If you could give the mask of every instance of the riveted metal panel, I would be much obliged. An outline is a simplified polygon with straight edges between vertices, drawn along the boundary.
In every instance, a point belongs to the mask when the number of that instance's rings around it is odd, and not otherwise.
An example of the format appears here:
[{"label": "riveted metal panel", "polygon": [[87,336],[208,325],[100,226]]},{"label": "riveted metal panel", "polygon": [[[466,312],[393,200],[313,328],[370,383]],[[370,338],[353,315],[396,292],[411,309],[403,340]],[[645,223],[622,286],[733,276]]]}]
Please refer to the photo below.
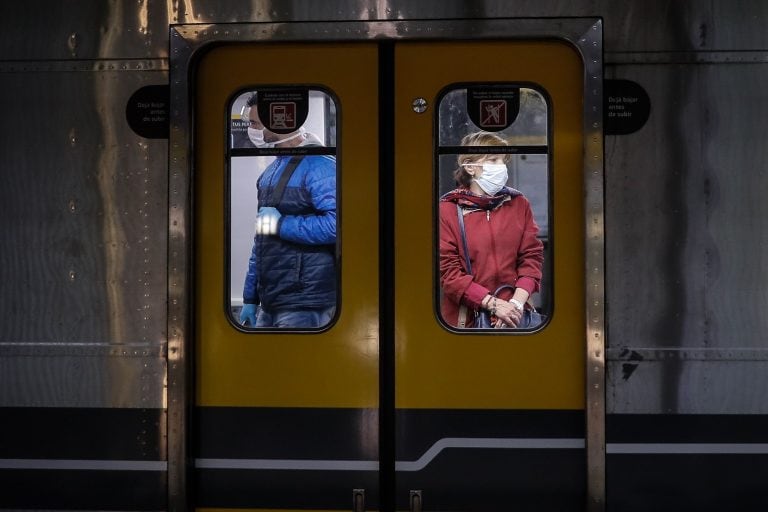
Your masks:
[{"label": "riveted metal panel", "polygon": [[[58,350],[13,347],[15,355],[8,355],[8,347],[0,348],[0,407],[77,407],[100,408],[120,407],[161,409],[165,407],[164,385],[166,372],[165,353],[148,354],[150,350],[140,349],[114,351],[114,355],[85,355],[93,351],[70,347]],[[35,352],[48,352],[37,356]]]},{"label": "riveted metal panel", "polygon": [[662,0],[619,2],[608,0],[543,0],[466,2],[461,0],[424,0],[417,2],[406,0],[376,1],[338,0],[318,3],[308,0],[265,0],[252,2],[248,5],[232,0],[225,1],[205,0],[180,3],[176,17],[183,23],[260,22],[358,20],[397,20],[514,17],[571,17],[602,16],[605,24],[605,47],[613,51],[646,51],[659,52],[693,50],[735,50],[768,48],[768,34],[763,29],[764,20],[768,17],[768,5],[759,0],[741,0],[735,9],[733,2],[726,0],[705,3]]},{"label": "riveted metal panel", "polygon": [[[131,132],[125,120],[125,103],[136,88],[168,80],[165,71],[125,72],[136,67],[136,62],[72,62],[66,65],[28,62],[0,66],[0,95],[4,114],[0,120],[0,158],[4,184],[0,193],[0,223],[5,241],[0,248],[3,287],[0,296],[0,315],[5,319],[0,337],[0,364],[3,383],[0,406],[110,407],[163,407],[165,399],[166,201],[165,155],[168,142],[144,140]],[[149,62],[144,68],[164,66]]]},{"label": "riveted metal panel", "polygon": [[607,365],[608,381],[607,409],[613,414],[768,414],[768,388],[765,384],[768,364],[765,360],[755,361],[740,361],[682,360],[677,357],[666,357],[660,360],[631,359],[631,350],[620,360],[609,361]]},{"label": "riveted metal panel", "polygon": [[[179,23],[211,23],[367,20],[449,19],[501,17],[569,17],[602,16],[605,23],[605,44],[610,51],[635,52],[652,52],[767,49],[768,32],[762,29],[768,17],[768,5],[760,0],[742,0],[735,4],[729,0],[709,2],[680,2],[669,0],[618,2],[607,0],[544,0],[467,2],[462,0],[365,0],[332,0],[320,2],[309,0],[253,0],[249,2],[234,0],[181,0],[172,2],[159,0],[123,0],[90,4],[44,0],[33,3],[5,2],[0,5],[0,46],[3,50],[0,60],[167,58],[167,26]],[[46,37],[28,37],[39,32],[45,26]]]},{"label": "riveted metal panel", "polygon": [[108,2],[92,2],[84,3],[44,0],[33,2],[3,2],[0,6],[0,49],[0,60],[69,60],[167,57],[167,24],[177,22],[175,5],[179,3],[153,0],[119,0]]},{"label": "riveted metal panel", "polygon": [[[162,61],[0,61],[0,172],[4,185],[0,189],[0,230],[4,238],[0,248],[0,310],[0,404],[8,422],[30,421],[32,432],[49,427],[48,439],[66,439],[56,446],[89,447],[88,435],[113,436],[112,446],[137,446],[150,455],[165,459],[166,356],[167,214],[167,141],[142,139],[130,130],[125,118],[128,98],[141,86],[167,83],[167,65]],[[42,460],[39,474],[31,470],[12,474],[21,481],[33,478],[43,491],[59,488],[58,503],[77,498],[78,492],[60,484],[46,469],[57,462]],[[144,414],[161,420],[129,427],[116,434],[109,429],[115,418]],[[21,428],[10,442],[22,444],[15,457],[33,459],[34,435]],[[164,477],[153,477],[137,494],[165,495]],[[49,412],[57,418],[76,415],[84,421],[43,423]],[[124,479],[115,494],[131,494],[135,480]],[[91,458],[109,457],[109,444],[101,443]],[[36,503],[32,497],[6,498],[17,503]],[[92,478],[111,478],[107,470]],[[87,494],[93,502],[101,498]]]},{"label": "riveted metal panel", "polygon": [[0,295],[0,316],[6,319],[0,337],[0,343],[129,343],[160,344],[165,343],[166,257],[167,218],[166,140],[146,140],[131,132],[124,117],[128,98],[139,87],[168,80],[166,72],[93,72],[90,63],[64,71],[51,70],[31,62],[21,72],[0,66],[0,103],[4,114],[0,119],[0,163],[4,185],[0,191],[0,223],[4,238],[0,253],[3,286]]},{"label": "riveted metal panel", "polygon": [[634,134],[606,138],[606,214],[610,220],[607,229],[608,322],[611,327],[608,412],[700,412],[765,413],[765,397],[754,391],[768,388],[765,367],[768,296],[764,286],[768,273],[765,263],[768,249],[768,207],[762,197],[768,185],[768,152],[763,143],[768,106],[761,84],[768,80],[768,67],[753,60],[731,62],[727,66],[690,56],[669,64],[611,66],[608,76],[636,81],[646,89],[651,99],[651,116],[646,126]]},{"label": "riveted metal panel", "polygon": [[639,82],[651,97],[651,116],[645,127],[631,135],[606,137],[607,216],[611,219],[607,235],[608,271],[612,348],[639,347],[765,348],[768,319],[763,313],[768,305],[768,293],[762,285],[768,277],[768,268],[764,264],[768,247],[768,207],[761,197],[768,186],[768,151],[762,143],[768,103],[761,86],[768,78],[768,68],[762,65],[734,64],[726,66],[684,64],[672,66],[616,66],[611,75]]}]

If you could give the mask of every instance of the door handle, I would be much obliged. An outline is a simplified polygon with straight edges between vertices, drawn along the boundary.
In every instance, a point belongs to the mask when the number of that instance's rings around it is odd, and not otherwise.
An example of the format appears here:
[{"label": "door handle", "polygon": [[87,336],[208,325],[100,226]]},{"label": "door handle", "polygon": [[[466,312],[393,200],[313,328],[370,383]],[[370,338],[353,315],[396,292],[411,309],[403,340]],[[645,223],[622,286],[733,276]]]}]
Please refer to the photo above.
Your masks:
[{"label": "door handle", "polygon": [[353,512],[365,512],[365,489],[353,489],[352,495],[353,501]]},{"label": "door handle", "polygon": [[410,490],[410,512],[422,512],[422,490]]}]

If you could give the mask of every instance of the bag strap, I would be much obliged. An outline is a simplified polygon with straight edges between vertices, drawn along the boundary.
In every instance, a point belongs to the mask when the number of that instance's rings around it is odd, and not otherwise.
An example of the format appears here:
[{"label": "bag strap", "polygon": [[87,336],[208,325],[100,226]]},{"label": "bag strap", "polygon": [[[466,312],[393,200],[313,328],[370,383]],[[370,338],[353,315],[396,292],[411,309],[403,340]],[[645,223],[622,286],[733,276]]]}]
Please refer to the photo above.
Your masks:
[{"label": "bag strap", "polygon": [[[514,291],[516,288],[514,285],[506,284],[500,286],[493,292],[492,296],[497,296],[502,290],[507,289]],[[537,311],[529,296],[524,306],[527,304],[528,308],[524,308],[524,311]]]},{"label": "bag strap", "polygon": [[[458,203],[456,205],[457,209],[458,221],[466,265],[468,274],[472,275],[472,269],[469,257],[468,246],[466,238],[463,216],[463,210]],[[462,329],[466,326],[468,314],[468,309],[466,305],[460,303],[457,326]]]},{"label": "bag strap", "polygon": [[517,288],[513,285],[506,284],[498,287],[492,294],[494,296],[498,296],[498,295],[502,290],[506,289],[510,289],[514,291]]},{"label": "bag strap", "polygon": [[472,269],[469,256],[469,251],[468,244],[466,238],[464,222],[463,217],[463,210],[459,204],[456,204],[458,217],[458,222],[464,254],[465,264],[466,262],[467,270],[468,274],[472,275]]},{"label": "bag strap", "polygon": [[457,325],[458,328],[465,328],[466,326],[468,314],[468,309],[466,305],[460,304]]},{"label": "bag strap", "polygon": [[298,155],[292,157],[286,165],[275,188],[271,194],[268,206],[278,207],[280,204],[289,180],[296,169],[303,159],[303,156]]}]

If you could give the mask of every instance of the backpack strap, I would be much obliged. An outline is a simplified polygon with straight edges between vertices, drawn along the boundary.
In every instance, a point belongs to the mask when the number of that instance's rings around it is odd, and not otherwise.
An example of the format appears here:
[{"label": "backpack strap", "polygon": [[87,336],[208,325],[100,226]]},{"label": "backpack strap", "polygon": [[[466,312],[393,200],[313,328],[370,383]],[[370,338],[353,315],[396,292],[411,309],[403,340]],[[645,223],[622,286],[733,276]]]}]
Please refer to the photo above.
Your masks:
[{"label": "backpack strap", "polygon": [[283,170],[278,182],[269,199],[269,205],[278,208],[278,210],[288,182],[294,172],[303,159],[302,155],[296,155],[291,158]]}]

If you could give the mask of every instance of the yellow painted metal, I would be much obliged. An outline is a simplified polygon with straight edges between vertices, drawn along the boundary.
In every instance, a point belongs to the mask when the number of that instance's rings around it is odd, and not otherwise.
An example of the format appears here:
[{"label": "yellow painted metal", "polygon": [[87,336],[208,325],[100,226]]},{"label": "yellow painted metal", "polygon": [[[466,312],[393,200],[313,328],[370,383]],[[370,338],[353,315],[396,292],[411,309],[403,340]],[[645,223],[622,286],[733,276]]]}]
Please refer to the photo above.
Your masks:
[{"label": "yellow painted metal", "polygon": [[[196,404],[202,406],[285,407],[378,407],[378,149],[377,46],[369,43],[343,45],[330,44],[238,45],[217,47],[202,56],[195,73],[194,262],[194,321],[196,360]],[[248,86],[293,84],[319,85],[332,91],[338,99],[339,231],[342,261],[340,317],[328,331],[315,334],[248,334],[237,331],[227,320],[224,306],[226,285],[225,214],[226,179],[225,144],[228,100]]]},{"label": "yellow painted metal", "polygon": [[[396,219],[395,291],[396,295],[396,407],[409,408],[584,409],[584,387],[584,290],[582,150],[583,64],[577,52],[567,44],[555,41],[403,43],[396,46]],[[461,82],[514,82],[539,84],[551,97],[553,160],[553,204],[551,234],[554,244],[554,312],[547,328],[535,334],[455,334],[441,327],[436,318],[434,254],[435,202],[433,182],[434,120],[437,93],[447,85]],[[424,97],[431,107],[420,115],[411,109],[413,98]]]}]

